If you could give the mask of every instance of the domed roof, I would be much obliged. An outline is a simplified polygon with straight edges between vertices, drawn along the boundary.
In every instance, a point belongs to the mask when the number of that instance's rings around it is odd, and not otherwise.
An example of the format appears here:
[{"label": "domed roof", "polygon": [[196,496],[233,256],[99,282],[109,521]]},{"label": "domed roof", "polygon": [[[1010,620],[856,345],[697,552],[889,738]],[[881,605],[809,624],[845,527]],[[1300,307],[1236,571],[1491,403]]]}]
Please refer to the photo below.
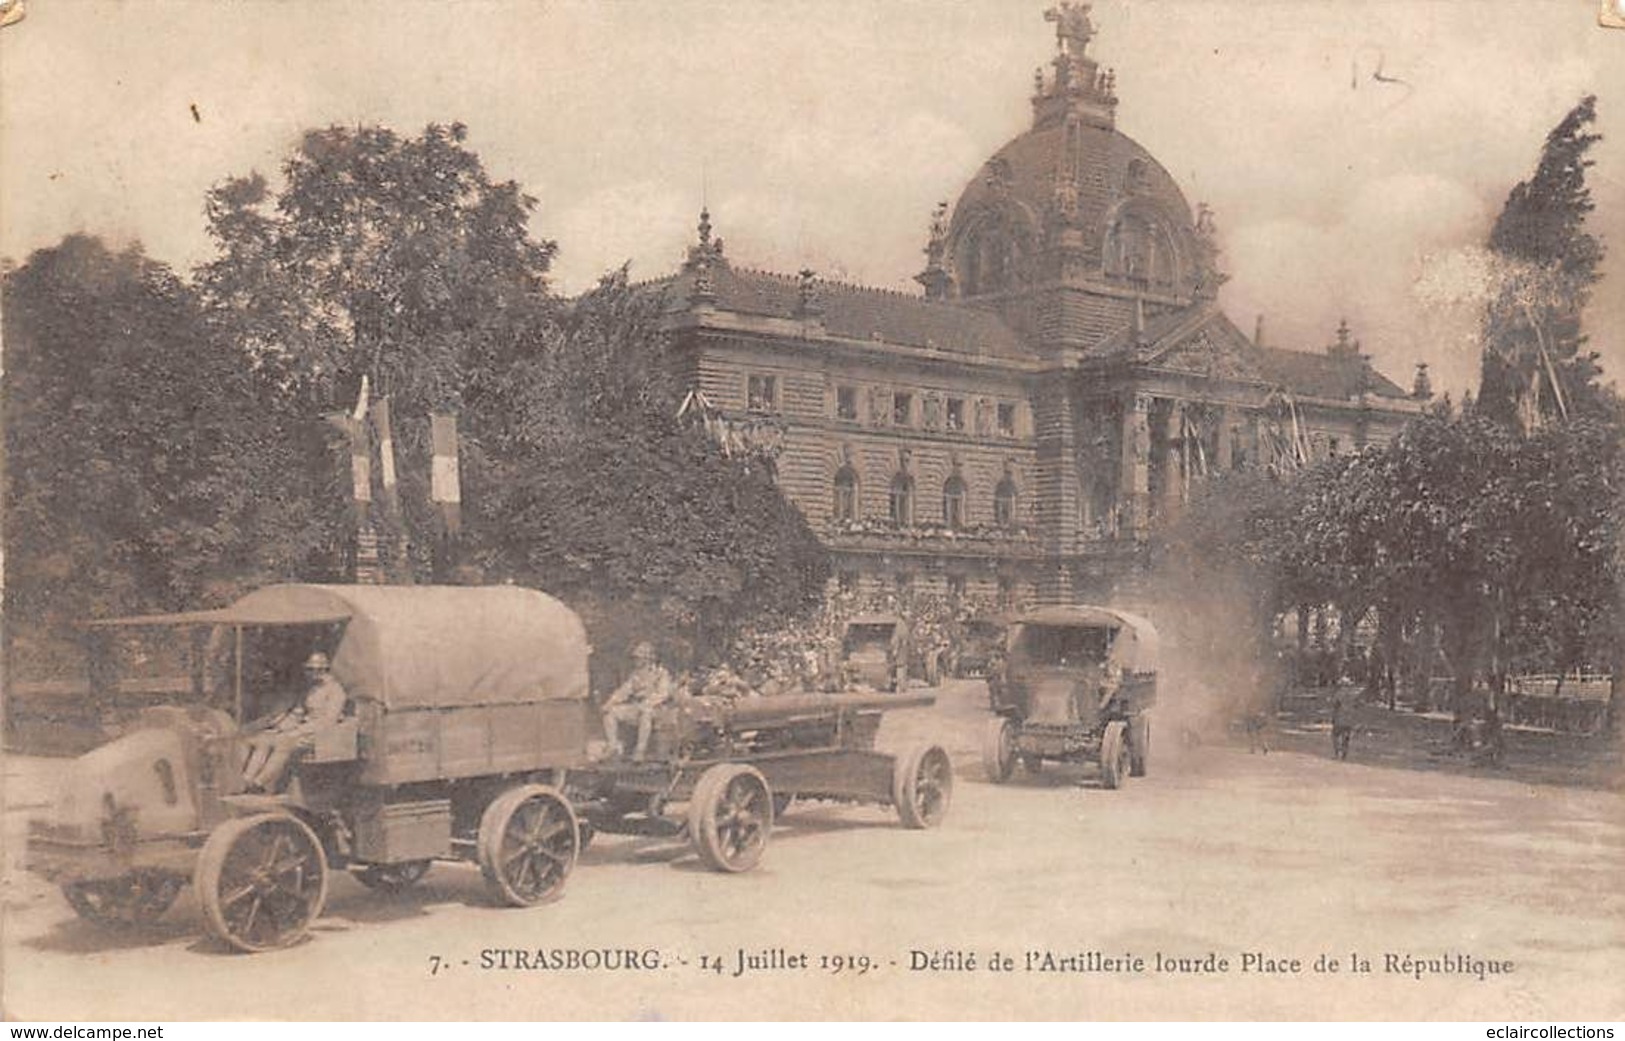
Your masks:
[{"label": "domed roof", "polygon": [[1116,281],[1153,295],[1186,300],[1212,295],[1212,252],[1184,194],[1167,170],[1142,146],[1115,128],[1115,76],[1100,69],[1084,50],[1093,32],[1084,4],[1060,7],[1053,73],[1037,78],[1033,127],[1009,142],[986,162],[962,192],[948,220],[940,220],[927,251],[932,265],[921,278],[930,291],[934,279],[942,296],[978,297],[1000,294],[1040,284]]}]

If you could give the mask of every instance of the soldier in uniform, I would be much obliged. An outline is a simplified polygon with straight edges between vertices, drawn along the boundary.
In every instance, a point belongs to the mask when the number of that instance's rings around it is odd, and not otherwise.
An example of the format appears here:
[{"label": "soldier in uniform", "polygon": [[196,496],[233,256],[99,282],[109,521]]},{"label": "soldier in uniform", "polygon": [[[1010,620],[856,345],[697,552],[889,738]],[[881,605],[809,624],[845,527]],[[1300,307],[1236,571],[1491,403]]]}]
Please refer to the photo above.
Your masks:
[{"label": "soldier in uniform", "polygon": [[259,732],[248,740],[249,749],[243,772],[250,788],[268,792],[277,790],[294,755],[308,747],[309,738],[319,730],[335,725],[342,719],[348,700],[347,692],[331,674],[329,657],[319,651],[310,655],[304,666],[309,687],[299,704],[258,722]]},{"label": "soldier in uniform", "polygon": [[654,709],[672,697],[672,680],[668,671],[657,662],[653,645],[641,641],[633,650],[634,669],[624,682],[605,701],[603,709],[604,728],[609,747],[615,755],[625,755],[620,732],[622,724],[636,726],[637,736],[632,758],[641,760],[646,753],[652,730]]}]

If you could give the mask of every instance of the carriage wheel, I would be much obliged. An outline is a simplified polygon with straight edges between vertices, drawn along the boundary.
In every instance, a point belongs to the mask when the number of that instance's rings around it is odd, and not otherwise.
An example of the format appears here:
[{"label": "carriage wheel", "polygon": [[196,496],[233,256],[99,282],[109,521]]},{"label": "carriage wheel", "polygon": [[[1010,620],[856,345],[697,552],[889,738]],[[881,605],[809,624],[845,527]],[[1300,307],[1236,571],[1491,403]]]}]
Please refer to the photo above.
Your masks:
[{"label": "carriage wheel", "polygon": [[1128,728],[1129,774],[1133,777],[1143,777],[1147,774],[1150,746],[1150,720],[1142,714],[1134,717]]},{"label": "carriage wheel", "polygon": [[356,880],[370,889],[388,893],[397,893],[412,887],[424,878],[430,869],[432,861],[425,859],[391,864],[369,865],[353,872]]},{"label": "carriage wheel", "polygon": [[305,823],[286,813],[267,813],[228,821],[212,831],[203,848],[194,882],[210,932],[240,951],[253,952],[288,946],[302,937],[324,906],[327,889],[327,864],[320,840]]},{"label": "carriage wheel", "polygon": [[148,869],[141,869],[116,879],[101,879],[67,884],[62,887],[66,899],[80,917],[99,925],[118,928],[149,924],[157,920],[172,904],[185,884],[184,876]]},{"label": "carriage wheel", "polygon": [[755,866],[765,852],[774,817],[773,797],[766,778],[753,767],[742,764],[719,764],[706,769],[696,784],[688,809],[688,828],[691,839],[702,861],[714,871],[743,872]]},{"label": "carriage wheel", "polygon": [[558,897],[578,857],[581,845],[579,821],[566,798],[550,786],[523,785],[502,793],[484,810],[478,832],[478,859],[488,887],[503,901],[514,906],[532,906]]},{"label": "carriage wheel", "polygon": [[896,761],[893,782],[893,799],[903,825],[908,828],[919,829],[935,827],[944,819],[950,804],[953,786],[952,765],[947,753],[938,745],[920,745]]},{"label": "carriage wheel", "polygon": [[1117,789],[1125,782],[1130,773],[1130,763],[1126,724],[1122,721],[1114,721],[1107,724],[1102,740],[1100,764],[1102,785],[1108,789]]},{"label": "carriage wheel", "polygon": [[987,722],[984,728],[982,750],[982,758],[988,779],[994,783],[1003,783],[1011,776],[1016,758],[1014,722],[1005,717],[996,717]]}]

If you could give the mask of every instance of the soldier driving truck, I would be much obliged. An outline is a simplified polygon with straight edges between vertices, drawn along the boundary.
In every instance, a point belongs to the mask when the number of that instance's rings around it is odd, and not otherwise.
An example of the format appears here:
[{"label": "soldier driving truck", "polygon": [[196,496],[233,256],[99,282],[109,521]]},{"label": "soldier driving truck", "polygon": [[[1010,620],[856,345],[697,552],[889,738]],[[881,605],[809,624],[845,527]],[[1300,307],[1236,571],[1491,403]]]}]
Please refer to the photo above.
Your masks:
[{"label": "soldier driving truck", "polygon": [[252,732],[245,742],[247,755],[241,771],[250,791],[273,792],[279,789],[295,756],[313,749],[314,734],[338,724],[344,716],[348,703],[348,696],[344,688],[331,674],[331,662],[327,655],[319,651],[311,654],[303,666],[309,687],[300,700],[292,706],[263,718],[250,725]]}]

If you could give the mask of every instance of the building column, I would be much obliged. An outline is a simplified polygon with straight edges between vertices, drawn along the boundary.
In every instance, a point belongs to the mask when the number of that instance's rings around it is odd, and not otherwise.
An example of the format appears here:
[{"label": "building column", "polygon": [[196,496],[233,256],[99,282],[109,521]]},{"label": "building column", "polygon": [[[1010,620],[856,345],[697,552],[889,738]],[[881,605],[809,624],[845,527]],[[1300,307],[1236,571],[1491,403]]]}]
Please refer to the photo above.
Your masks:
[{"label": "building column", "polygon": [[1184,442],[1184,401],[1171,400],[1167,411],[1162,470],[1161,504],[1163,517],[1171,517],[1176,513],[1184,498],[1185,469],[1183,455],[1189,448]]},{"label": "building column", "polygon": [[1123,404],[1120,464],[1121,470],[1118,493],[1119,529],[1123,536],[1142,540],[1147,533],[1149,514],[1149,463],[1150,443],[1149,420],[1150,398],[1143,394],[1129,394]]}]

